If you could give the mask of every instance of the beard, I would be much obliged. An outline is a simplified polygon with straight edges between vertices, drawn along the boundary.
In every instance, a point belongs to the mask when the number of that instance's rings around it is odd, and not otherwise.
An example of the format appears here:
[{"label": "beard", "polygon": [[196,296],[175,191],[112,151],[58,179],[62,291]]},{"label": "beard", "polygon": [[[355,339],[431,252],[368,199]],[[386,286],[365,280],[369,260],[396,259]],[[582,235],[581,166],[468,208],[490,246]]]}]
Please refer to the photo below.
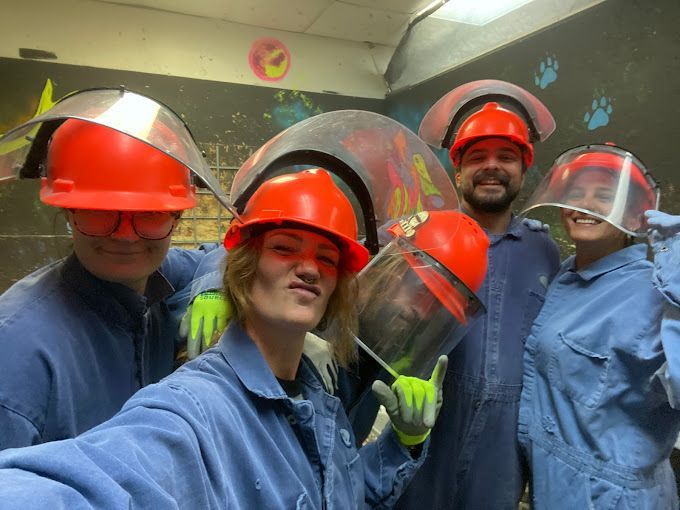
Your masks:
[{"label": "beard", "polygon": [[[491,213],[499,213],[508,210],[520,191],[520,185],[512,185],[508,176],[504,172],[488,171],[474,176],[470,184],[463,184],[461,187],[461,193],[466,203],[476,210]],[[488,194],[477,188],[481,181],[490,178],[497,179],[504,190],[500,193]]]}]

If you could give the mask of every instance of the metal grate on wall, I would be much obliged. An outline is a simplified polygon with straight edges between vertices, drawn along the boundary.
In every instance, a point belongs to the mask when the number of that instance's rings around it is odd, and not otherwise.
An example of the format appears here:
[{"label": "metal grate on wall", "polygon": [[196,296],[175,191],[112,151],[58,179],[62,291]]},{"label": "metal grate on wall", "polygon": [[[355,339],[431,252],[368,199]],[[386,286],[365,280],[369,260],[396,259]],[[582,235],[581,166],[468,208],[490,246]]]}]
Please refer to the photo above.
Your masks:
[{"label": "metal grate on wall", "polygon": [[[185,248],[194,248],[204,243],[221,242],[231,219],[230,213],[220,205],[209,190],[198,188],[197,193],[198,203],[195,208],[185,211],[175,231],[172,241],[173,246]],[[247,145],[229,145],[217,143],[201,143],[200,146],[205,154],[211,169],[218,179],[223,190],[228,194],[230,190],[233,177],[240,166],[252,153],[255,148]]]}]

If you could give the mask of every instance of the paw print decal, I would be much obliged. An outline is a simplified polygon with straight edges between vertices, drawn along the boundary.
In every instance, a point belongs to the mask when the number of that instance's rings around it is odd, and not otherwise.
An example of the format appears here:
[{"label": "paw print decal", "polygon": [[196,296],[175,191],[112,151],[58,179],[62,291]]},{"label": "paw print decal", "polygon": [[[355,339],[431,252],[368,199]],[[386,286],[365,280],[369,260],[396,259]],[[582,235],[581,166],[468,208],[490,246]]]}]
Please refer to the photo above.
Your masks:
[{"label": "paw print decal", "polygon": [[610,117],[613,111],[613,108],[611,102],[611,98],[602,95],[598,98],[593,99],[591,106],[591,110],[585,113],[584,117],[584,121],[587,125],[588,130],[594,130],[600,127],[608,125]]},{"label": "paw print decal", "polygon": [[547,56],[546,59],[540,62],[538,73],[534,73],[534,81],[536,85],[545,90],[545,88],[557,80],[557,72],[559,69],[559,64],[555,56]]}]

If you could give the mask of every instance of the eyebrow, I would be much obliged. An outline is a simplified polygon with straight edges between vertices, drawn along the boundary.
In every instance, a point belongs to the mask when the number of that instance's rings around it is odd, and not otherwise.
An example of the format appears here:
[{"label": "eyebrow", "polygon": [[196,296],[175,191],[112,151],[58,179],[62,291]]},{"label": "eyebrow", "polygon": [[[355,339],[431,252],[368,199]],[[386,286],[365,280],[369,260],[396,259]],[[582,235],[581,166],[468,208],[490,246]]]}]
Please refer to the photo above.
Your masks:
[{"label": "eyebrow", "polygon": [[[490,152],[495,149],[480,148],[472,149],[466,153],[470,156],[480,154],[484,154]],[[520,155],[520,151],[518,149],[514,149],[510,147],[503,147],[495,150],[502,153],[509,153],[518,156]]]},{"label": "eyebrow", "polygon": [[572,184],[571,188],[577,188],[591,190],[589,189],[602,190],[614,190],[614,188],[605,184],[587,184],[577,183],[579,182]]},{"label": "eyebrow", "polygon": [[[303,238],[300,235],[288,232],[276,232],[271,235],[273,236],[284,236],[292,239],[299,242],[303,242]],[[320,243],[318,248],[323,249],[330,250],[334,252],[340,252],[339,248],[333,243],[330,240],[326,243]]]}]

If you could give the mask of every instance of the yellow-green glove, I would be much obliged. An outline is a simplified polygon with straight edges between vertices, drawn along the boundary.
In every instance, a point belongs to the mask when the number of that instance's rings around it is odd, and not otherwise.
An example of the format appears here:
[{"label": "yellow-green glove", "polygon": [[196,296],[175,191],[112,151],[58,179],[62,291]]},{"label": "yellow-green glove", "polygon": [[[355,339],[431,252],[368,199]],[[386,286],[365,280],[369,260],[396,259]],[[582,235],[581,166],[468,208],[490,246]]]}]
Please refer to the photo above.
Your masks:
[{"label": "yellow-green glove", "polygon": [[182,338],[187,338],[187,357],[192,360],[209,348],[221,335],[232,315],[231,306],[222,293],[217,291],[208,291],[198,295],[188,308],[180,323],[179,334]]},{"label": "yellow-green glove", "polygon": [[413,446],[423,443],[429,435],[439,413],[443,401],[442,387],[448,362],[447,356],[441,355],[438,360],[431,377],[427,381],[416,377],[400,376],[396,379],[391,388],[382,381],[378,380],[373,383],[372,389],[379,403],[384,406],[390,419],[394,430],[401,443],[405,446]]}]

